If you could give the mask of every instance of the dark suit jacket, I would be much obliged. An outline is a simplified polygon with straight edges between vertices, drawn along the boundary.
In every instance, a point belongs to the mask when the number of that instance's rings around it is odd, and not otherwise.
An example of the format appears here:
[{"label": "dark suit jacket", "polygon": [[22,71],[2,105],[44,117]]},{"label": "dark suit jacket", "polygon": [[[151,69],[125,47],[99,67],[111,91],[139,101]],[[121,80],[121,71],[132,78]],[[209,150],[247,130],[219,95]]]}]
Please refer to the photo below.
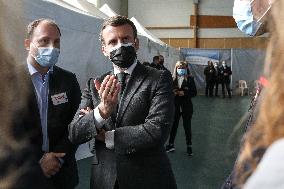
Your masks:
[{"label": "dark suit jacket", "polygon": [[[54,66],[53,71],[49,77],[49,84],[47,126],[48,130],[49,144],[49,152],[55,152],[66,153],[65,157],[63,158],[64,162],[59,172],[55,175],[49,179],[49,182],[58,187],[55,188],[74,188],[78,183],[78,174],[76,162],[75,157],[75,153],[77,149],[78,145],[73,144],[69,141],[68,136],[68,126],[70,122],[71,122],[80,103],[81,91],[77,80],[75,74],[72,73],[56,66]],[[64,93],[65,91],[69,102],[56,105],[54,105],[52,100],[52,96],[57,94]],[[34,118],[40,119],[40,115],[38,111]],[[35,97],[33,101],[37,102]],[[40,147],[42,144],[41,140]],[[39,136],[42,138],[42,135]]]},{"label": "dark suit jacket", "polygon": [[[92,176],[91,186],[95,189],[112,189],[117,178],[120,188],[125,189],[146,189],[174,189],[176,186],[170,163],[164,148],[164,144],[167,139],[173,120],[174,110],[172,86],[172,79],[169,71],[156,70],[150,67],[146,67],[138,63],[129,79],[122,97],[117,116],[114,112],[103,127],[107,130],[115,129],[115,133],[114,140],[115,150],[110,150],[106,149],[105,144],[97,141],[95,145],[96,150],[97,162],[94,162]],[[75,143],[83,143],[93,138],[97,133],[94,123],[93,111],[79,119],[79,109],[69,127],[70,140]],[[93,83],[94,79],[90,79],[83,94],[80,108],[84,108],[88,107],[95,108],[100,102],[98,95]],[[102,81],[106,74],[99,78]]]},{"label": "dark suit jacket", "polygon": [[191,99],[191,98],[196,96],[197,95],[197,91],[193,76],[192,78],[190,75],[186,80],[184,79],[182,84],[181,87],[182,88],[179,88],[177,79],[175,79],[173,83],[174,87],[174,90],[184,91],[184,96],[175,96],[175,102],[176,110],[179,110],[181,106],[184,115],[192,115],[193,113],[193,105]]},{"label": "dark suit jacket", "polygon": [[205,67],[204,71],[205,79],[207,83],[212,83],[212,82],[214,83],[215,82],[216,72],[215,68],[212,66],[209,66]]},{"label": "dark suit jacket", "polygon": [[[230,75],[232,75],[231,67],[227,66],[226,67],[225,69],[222,65],[221,70],[222,74],[223,73],[223,82],[226,83],[230,83]],[[224,75],[225,73],[228,75]]]}]

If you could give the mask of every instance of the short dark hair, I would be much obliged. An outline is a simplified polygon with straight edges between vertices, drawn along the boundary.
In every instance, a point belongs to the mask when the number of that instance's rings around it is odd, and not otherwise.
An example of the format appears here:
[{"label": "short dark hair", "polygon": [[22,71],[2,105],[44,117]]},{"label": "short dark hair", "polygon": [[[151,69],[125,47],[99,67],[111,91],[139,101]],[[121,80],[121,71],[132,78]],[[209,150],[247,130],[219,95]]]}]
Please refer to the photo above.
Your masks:
[{"label": "short dark hair", "polygon": [[159,56],[154,56],[153,58],[153,62],[159,60]]},{"label": "short dark hair", "polygon": [[59,33],[61,37],[61,32],[59,27],[58,26],[55,21],[47,18],[40,18],[42,19],[38,19],[31,22],[27,27],[27,36],[26,36],[29,40],[32,37],[35,29],[41,22],[46,22],[51,25],[55,26],[59,32]]},{"label": "short dark hair", "polygon": [[133,30],[134,39],[135,38],[137,38],[137,30],[133,22],[125,16],[117,15],[112,17],[111,17],[105,20],[102,25],[99,38],[102,43],[103,44],[104,44],[104,40],[102,34],[104,29],[108,26],[114,26],[114,27],[123,25],[127,24],[131,26]]}]

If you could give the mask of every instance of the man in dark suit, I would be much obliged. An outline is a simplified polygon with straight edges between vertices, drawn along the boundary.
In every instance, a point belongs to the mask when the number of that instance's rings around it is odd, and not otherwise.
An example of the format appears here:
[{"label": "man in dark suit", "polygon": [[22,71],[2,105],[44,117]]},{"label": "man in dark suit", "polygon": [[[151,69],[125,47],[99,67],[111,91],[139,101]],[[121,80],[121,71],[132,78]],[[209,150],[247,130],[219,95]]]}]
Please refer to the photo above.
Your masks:
[{"label": "man in dark suit", "polygon": [[[222,81],[224,84],[226,88],[229,98],[231,98],[230,80],[230,78],[232,74],[231,68],[228,66],[227,65],[225,61],[222,61],[222,64],[221,71],[223,78],[222,76]],[[222,90],[223,98],[225,98],[225,90],[223,87]]]},{"label": "man in dark suit", "polygon": [[115,188],[128,189],[160,189],[173,189],[177,188],[171,166],[164,147],[164,144],[167,139],[173,119],[174,111],[174,104],[172,88],[172,79],[169,72],[144,66],[137,61],[136,55],[139,45],[136,28],[132,21],[123,16],[116,16],[108,19],[103,23],[101,32],[102,50],[105,56],[109,57],[113,64],[113,70],[96,79],[90,79],[83,94],[80,106],[72,122],[69,126],[69,136],[71,141],[75,143],[83,143],[95,137],[95,147],[96,155],[93,162],[91,184],[91,189],[111,189]]},{"label": "man in dark suit", "polygon": [[205,67],[204,72],[206,84],[205,91],[205,95],[208,96],[208,93],[210,97],[213,97],[213,92],[215,81],[216,71],[213,65],[213,62],[212,61],[208,61],[208,66]]},{"label": "man in dark suit", "polygon": [[27,32],[27,38],[25,41],[25,48],[29,51],[27,59],[27,65],[30,76],[30,90],[34,92],[33,99],[37,104],[38,111],[33,115],[34,119],[38,119],[41,130],[39,137],[42,141],[38,144],[41,145],[42,153],[39,162],[42,170],[47,179],[48,188],[53,189],[73,189],[78,183],[78,176],[75,155],[78,146],[71,143],[68,138],[68,126],[72,119],[79,105],[81,93],[75,74],[55,66],[57,62],[60,51],[60,39],[61,35],[60,30],[54,21],[47,19],[40,19],[32,22],[28,25]]}]

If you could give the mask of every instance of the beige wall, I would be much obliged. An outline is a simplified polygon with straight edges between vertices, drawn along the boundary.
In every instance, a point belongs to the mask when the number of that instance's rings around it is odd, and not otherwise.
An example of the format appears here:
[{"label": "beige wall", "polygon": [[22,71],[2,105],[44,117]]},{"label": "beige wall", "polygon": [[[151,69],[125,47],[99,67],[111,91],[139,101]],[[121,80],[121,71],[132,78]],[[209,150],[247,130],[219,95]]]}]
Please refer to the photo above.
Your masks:
[{"label": "beige wall", "polygon": [[[252,38],[199,38],[198,41],[198,48],[262,48],[262,49],[266,48],[266,46],[268,39],[267,37],[256,37]],[[194,42],[192,38],[162,38],[160,39],[172,47],[181,48],[193,48],[194,46]]]}]

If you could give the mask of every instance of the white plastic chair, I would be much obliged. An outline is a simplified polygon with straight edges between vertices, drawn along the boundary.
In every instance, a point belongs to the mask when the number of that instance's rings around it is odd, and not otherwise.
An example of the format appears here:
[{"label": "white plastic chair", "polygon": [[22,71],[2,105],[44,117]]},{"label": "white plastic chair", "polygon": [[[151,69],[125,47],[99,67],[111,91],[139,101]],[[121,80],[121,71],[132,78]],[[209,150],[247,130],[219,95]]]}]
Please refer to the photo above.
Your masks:
[{"label": "white plastic chair", "polygon": [[239,80],[239,84],[240,94],[242,97],[244,95],[244,91],[247,90],[248,93],[248,88],[247,84],[245,80]]}]

